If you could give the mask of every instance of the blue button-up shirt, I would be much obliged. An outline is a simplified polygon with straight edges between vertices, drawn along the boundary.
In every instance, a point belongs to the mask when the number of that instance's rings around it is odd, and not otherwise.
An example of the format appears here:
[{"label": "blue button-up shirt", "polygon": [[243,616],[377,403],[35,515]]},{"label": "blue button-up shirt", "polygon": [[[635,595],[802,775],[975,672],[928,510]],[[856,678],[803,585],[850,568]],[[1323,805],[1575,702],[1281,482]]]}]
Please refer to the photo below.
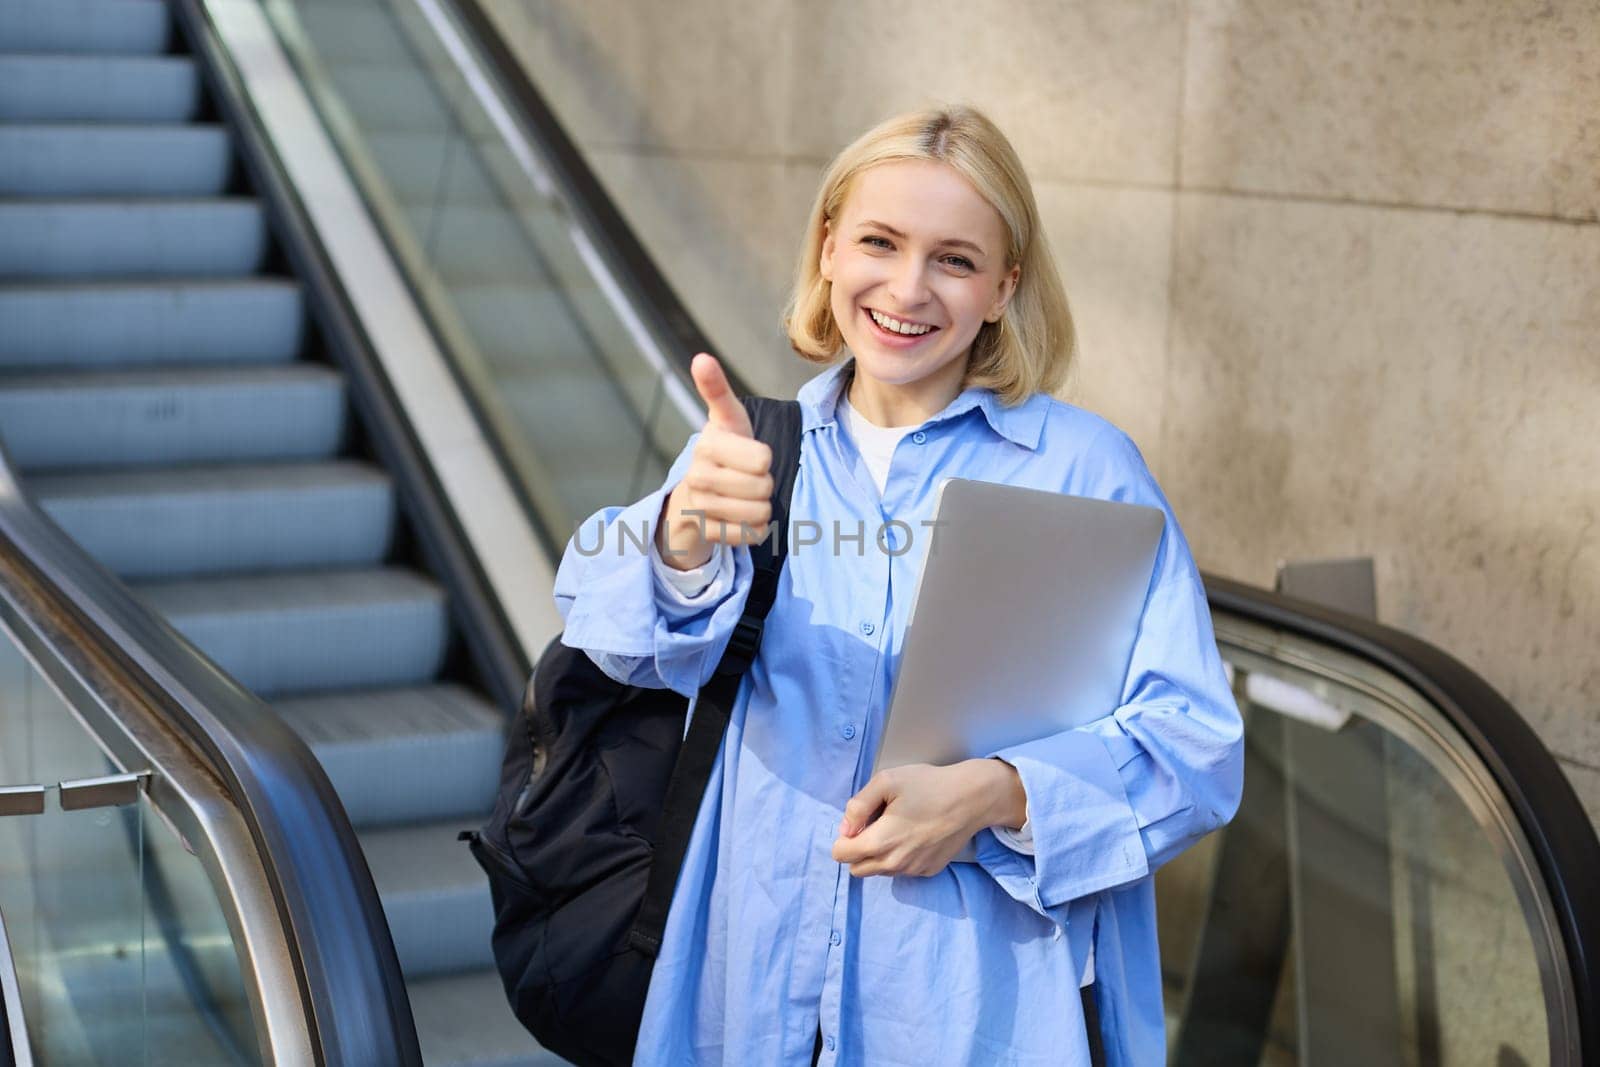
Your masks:
[{"label": "blue button-up shirt", "polygon": [[[791,548],[759,652],[741,688],[691,839],[645,1006],[635,1064],[807,1064],[820,1026],[824,1064],[1088,1064],[1078,980],[1093,952],[1096,997],[1108,1059],[1115,1064],[1163,1064],[1165,1040],[1152,871],[1232,815],[1241,792],[1241,724],[1215,644],[1207,602],[1185,538],[1136,448],[1125,434],[1092,413],[1042,394],[1008,408],[988,389],[969,387],[897,445],[882,496],[834,412],[849,363],[840,363],[804,385],[801,462],[791,506]],[[954,863],[933,877],[855,877],[830,857],[845,803],[869,778],[896,672],[924,547],[879,546],[876,535],[890,519],[924,531],[939,481],[950,475],[1161,507],[1168,517],[1119,706],[1092,723],[995,753],[1018,769],[1027,797],[1035,855],[1013,851],[987,830],[977,836],[977,863]],[[606,508],[583,524],[560,564],[554,594],[567,623],[564,638],[618,679],[693,695],[711,676],[742,610],[752,573],[748,550],[736,549],[708,592],[688,601],[659,578],[646,551],[666,494],[688,468],[692,438],[659,490],[628,508]]]}]

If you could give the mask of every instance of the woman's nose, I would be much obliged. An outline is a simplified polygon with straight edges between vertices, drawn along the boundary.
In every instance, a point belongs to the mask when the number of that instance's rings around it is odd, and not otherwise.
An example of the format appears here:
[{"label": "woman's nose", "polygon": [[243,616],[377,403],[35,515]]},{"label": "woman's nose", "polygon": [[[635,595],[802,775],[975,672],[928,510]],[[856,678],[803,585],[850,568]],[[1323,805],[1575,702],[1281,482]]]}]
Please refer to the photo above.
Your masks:
[{"label": "woman's nose", "polygon": [[911,257],[907,257],[890,278],[888,289],[889,294],[900,310],[909,310],[926,302],[930,296],[925,273],[922,264]]}]

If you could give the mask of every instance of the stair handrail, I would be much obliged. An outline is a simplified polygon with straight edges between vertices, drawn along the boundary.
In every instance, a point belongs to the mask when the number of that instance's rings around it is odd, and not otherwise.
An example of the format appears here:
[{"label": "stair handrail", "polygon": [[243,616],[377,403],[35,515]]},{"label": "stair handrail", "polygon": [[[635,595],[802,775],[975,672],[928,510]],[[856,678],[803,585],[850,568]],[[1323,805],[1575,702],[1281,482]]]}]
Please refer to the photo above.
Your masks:
[{"label": "stair handrail", "polygon": [[10,946],[4,915],[0,913],[0,1067],[32,1067],[33,1060],[14,959]]},{"label": "stair handrail", "polygon": [[127,675],[225,789],[250,836],[282,928],[301,1010],[317,1063],[376,1063],[421,1067],[421,1054],[399,962],[375,885],[351,823],[323,769],[304,741],[260,700],[225,673],[91,557],[26,496],[5,452],[0,446],[0,547],[51,597],[51,608]]},{"label": "stair handrail", "polygon": [[1211,608],[1216,615],[1231,615],[1351,655],[1396,678],[1426,700],[1464,741],[1488,772],[1525,838],[1549,900],[1566,955],[1566,969],[1574,984],[1575,1021],[1581,1050],[1578,1062],[1600,1062],[1600,891],[1600,839],[1576,792],[1552,754],[1518,710],[1483,677],[1450,654],[1415,635],[1376,622],[1217,575],[1202,574]]}]

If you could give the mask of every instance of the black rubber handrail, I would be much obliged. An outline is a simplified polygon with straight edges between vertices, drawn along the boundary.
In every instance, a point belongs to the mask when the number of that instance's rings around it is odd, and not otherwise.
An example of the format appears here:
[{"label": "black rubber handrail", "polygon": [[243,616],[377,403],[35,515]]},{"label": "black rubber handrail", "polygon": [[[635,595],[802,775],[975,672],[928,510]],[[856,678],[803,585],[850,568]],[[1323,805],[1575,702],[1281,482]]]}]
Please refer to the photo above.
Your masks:
[{"label": "black rubber handrail", "polygon": [[[446,0],[470,35],[473,43],[513,105],[513,112],[535,143],[566,203],[612,271],[635,310],[661,342],[665,356],[681,370],[685,382],[689,381],[689,365],[696,352],[715,352],[709,339],[628,225],[539,90],[507,44],[480,0]],[[748,382],[723,360],[724,370],[736,395],[755,395]]]},{"label": "black rubber handrail", "polygon": [[1390,674],[1420,693],[1463,738],[1491,774],[1525,835],[1554,910],[1574,988],[1582,1063],[1600,1063],[1600,866],[1600,839],[1579,799],[1553,756],[1516,709],[1478,674],[1441,649],[1403,631],[1221,577],[1206,575],[1204,580],[1212,610],[1244,618],[1360,658]]},{"label": "black rubber handrail", "polygon": [[223,673],[166,622],[147,608],[28,500],[0,454],[0,535],[75,624],[142,687],[152,702],[216,774],[238,808],[260,855],[288,940],[312,1041],[321,1063],[421,1064],[420,1054],[398,961],[374,884],[350,822],[322,768],[303,741],[261,701]]}]

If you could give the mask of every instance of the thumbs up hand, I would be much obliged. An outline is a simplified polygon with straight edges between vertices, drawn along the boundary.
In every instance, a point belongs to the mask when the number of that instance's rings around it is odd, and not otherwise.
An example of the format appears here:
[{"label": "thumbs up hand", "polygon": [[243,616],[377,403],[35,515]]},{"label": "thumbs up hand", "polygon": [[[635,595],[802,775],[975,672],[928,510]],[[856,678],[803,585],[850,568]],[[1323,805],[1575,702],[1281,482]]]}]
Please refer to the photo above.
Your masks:
[{"label": "thumbs up hand", "polygon": [[770,497],[773,489],[771,448],[755,439],[747,412],[730,387],[718,360],[702,352],[692,361],[691,374],[698,392],[708,408],[708,419],[695,446],[688,470],[666,500],[657,534],[657,546],[665,563],[679,570],[689,570],[708,563],[718,542],[733,545],[760,543],[765,538],[771,517]]}]

